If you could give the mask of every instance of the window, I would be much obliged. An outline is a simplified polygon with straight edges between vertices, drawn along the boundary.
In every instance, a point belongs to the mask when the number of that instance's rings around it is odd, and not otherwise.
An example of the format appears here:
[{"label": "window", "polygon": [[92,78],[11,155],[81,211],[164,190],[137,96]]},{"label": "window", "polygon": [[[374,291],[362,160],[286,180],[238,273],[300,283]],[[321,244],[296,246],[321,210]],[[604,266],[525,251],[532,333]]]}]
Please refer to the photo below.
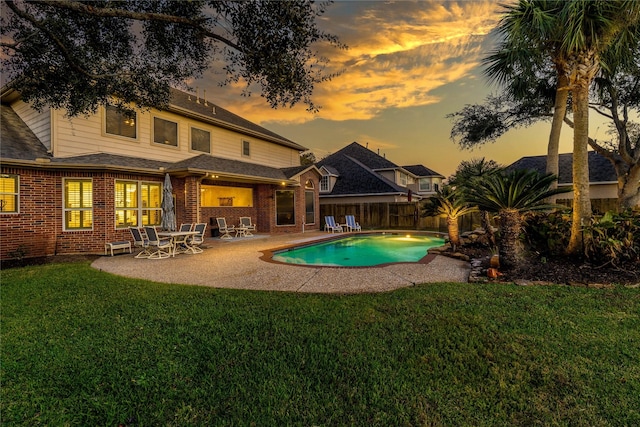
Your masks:
[{"label": "window", "polygon": [[295,225],[295,215],[294,192],[293,190],[276,190],[276,225]]},{"label": "window", "polygon": [[1,174],[0,177],[0,212],[5,213],[18,213],[19,191],[19,179],[18,175]]},{"label": "window", "polygon": [[141,183],[134,181],[116,181],[115,186],[115,218],[116,228],[123,228],[133,226],[158,225],[161,223],[162,212],[161,203],[162,185],[159,183]]},{"label": "window", "polygon": [[116,135],[134,139],[137,137],[137,114],[134,112],[125,112],[120,110],[114,106],[105,106],[105,119],[106,125],[105,132],[108,134]]},{"label": "window", "polygon": [[64,226],[65,230],[91,230],[93,223],[92,181],[89,179],[65,179],[64,184],[64,206],[63,210],[64,222]]},{"label": "window", "polygon": [[323,175],[320,181],[320,191],[323,192],[328,192],[330,191],[329,186],[329,176],[327,175]]},{"label": "window", "polygon": [[405,174],[401,173],[400,176],[400,185],[405,186],[406,188],[407,184],[407,180],[408,176]]},{"label": "window", "polygon": [[250,142],[248,141],[244,141],[243,139],[242,144],[242,155],[246,157],[250,157]]},{"label": "window", "polygon": [[311,224],[315,223],[315,191],[305,191],[305,224]]},{"label": "window", "polygon": [[191,150],[209,153],[211,152],[210,145],[210,133],[211,132],[191,127]]},{"label": "window", "polygon": [[201,207],[253,207],[253,189],[244,187],[235,187],[219,186],[203,185],[201,188]]},{"label": "window", "polygon": [[[311,224],[315,223],[315,191],[305,191],[305,224]],[[314,190],[314,182],[308,179],[305,183],[305,190]]]},{"label": "window", "polygon": [[421,178],[419,181],[419,190],[422,191],[430,191],[430,180],[427,178]]},{"label": "window", "polygon": [[437,192],[438,190],[439,192],[439,185],[436,183],[434,183],[433,186],[433,190]]},{"label": "window", "polygon": [[156,117],[154,117],[154,142],[160,144],[177,147],[178,145],[178,127],[177,123]]}]

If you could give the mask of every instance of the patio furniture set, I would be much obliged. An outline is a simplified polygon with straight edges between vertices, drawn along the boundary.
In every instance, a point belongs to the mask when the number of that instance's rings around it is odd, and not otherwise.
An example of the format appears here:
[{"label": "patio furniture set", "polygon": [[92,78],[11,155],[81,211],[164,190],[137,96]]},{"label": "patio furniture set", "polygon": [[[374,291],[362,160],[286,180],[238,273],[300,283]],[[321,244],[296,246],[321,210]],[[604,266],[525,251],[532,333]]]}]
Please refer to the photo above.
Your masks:
[{"label": "patio furniture set", "polygon": [[345,215],[345,224],[336,223],[334,216],[325,216],[325,231],[333,233],[338,232],[345,232],[345,228],[347,232],[361,231],[361,227],[358,222],[356,222],[354,215]]},{"label": "patio furniture set", "polygon": [[157,259],[161,259],[173,257],[177,254],[185,253],[194,254],[204,252],[200,246],[204,241],[204,235],[207,223],[198,223],[196,224],[182,224],[178,231],[158,231],[155,226],[135,227],[129,228],[134,241],[134,247],[142,250],[134,258]]},{"label": "patio furniture set", "polygon": [[220,238],[226,240],[235,238],[230,234],[234,233],[236,237],[248,237],[253,236],[253,232],[256,232],[256,225],[252,223],[251,218],[249,217],[240,217],[240,223],[238,226],[232,225],[228,225],[225,217],[216,218],[220,234]]}]

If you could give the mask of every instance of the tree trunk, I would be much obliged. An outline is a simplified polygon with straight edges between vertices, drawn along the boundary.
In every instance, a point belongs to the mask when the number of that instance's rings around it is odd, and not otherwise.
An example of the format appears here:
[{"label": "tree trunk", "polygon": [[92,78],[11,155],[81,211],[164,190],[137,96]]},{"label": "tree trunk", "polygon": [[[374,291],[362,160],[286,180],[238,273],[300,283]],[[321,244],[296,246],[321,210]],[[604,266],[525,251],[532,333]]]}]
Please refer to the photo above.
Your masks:
[{"label": "tree trunk", "polygon": [[517,210],[509,209],[500,211],[501,227],[499,250],[500,260],[500,265],[507,269],[511,269],[517,266],[521,259],[522,255],[522,249],[520,240],[521,226],[521,215]]},{"label": "tree trunk", "polygon": [[456,218],[448,216],[447,219],[447,226],[450,243],[453,251],[455,251],[460,244],[459,229],[457,216]]},{"label": "tree trunk", "polygon": [[570,240],[567,249],[567,255],[577,255],[583,248],[582,226],[587,224],[591,217],[591,206],[589,190],[588,146],[589,114],[588,101],[589,89],[593,76],[597,70],[597,66],[594,55],[590,57],[585,52],[583,61],[577,61],[575,80],[572,85],[574,123],[573,166],[572,170],[573,182],[573,208]]},{"label": "tree trunk", "polygon": [[480,215],[481,217],[481,225],[487,234],[488,240],[491,246],[495,246],[496,242],[495,239],[495,235],[490,219],[490,213],[487,211],[481,211]]},{"label": "tree trunk", "polygon": [[[562,66],[556,65],[558,75],[553,116],[548,144],[546,170],[547,173],[551,173],[557,176],[559,175],[559,151],[560,139],[563,121],[566,114],[567,105],[569,93],[569,83],[568,78],[565,73]],[[557,199],[557,195],[553,195],[548,198],[547,203],[555,204]],[[557,180],[551,184],[550,189],[557,189]]]},{"label": "tree trunk", "polygon": [[634,208],[640,204],[640,187],[638,184],[640,181],[640,163],[636,163],[630,167],[629,171],[624,177],[622,185],[621,187],[619,182],[618,201],[618,205],[621,210],[629,208]]}]

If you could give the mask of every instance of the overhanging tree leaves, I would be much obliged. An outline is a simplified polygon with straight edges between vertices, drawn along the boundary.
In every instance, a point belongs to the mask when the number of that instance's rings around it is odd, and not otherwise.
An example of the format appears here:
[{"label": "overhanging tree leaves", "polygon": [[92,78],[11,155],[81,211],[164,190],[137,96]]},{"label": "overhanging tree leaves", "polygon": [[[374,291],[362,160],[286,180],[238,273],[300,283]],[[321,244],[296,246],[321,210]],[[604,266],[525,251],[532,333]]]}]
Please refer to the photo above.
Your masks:
[{"label": "overhanging tree leaves", "polygon": [[256,1],[204,1],[146,0],[112,1],[33,0],[29,1],[3,1],[4,16],[2,22],[3,71],[25,100],[37,108],[48,106],[66,109],[69,116],[95,112],[98,106],[117,99],[121,106],[133,103],[142,108],[165,106],[168,100],[170,86],[183,86],[186,79],[200,76],[213,62],[224,63],[221,67],[226,74],[226,83],[244,81],[249,92],[251,85],[259,84],[262,95],[272,107],[292,106],[302,101],[311,112],[318,109],[311,99],[314,85],[335,76],[326,72],[327,59],[319,55],[314,46],[324,44],[343,49],[337,37],[319,30],[315,20],[323,14],[328,3],[316,3],[310,0],[292,2]]}]

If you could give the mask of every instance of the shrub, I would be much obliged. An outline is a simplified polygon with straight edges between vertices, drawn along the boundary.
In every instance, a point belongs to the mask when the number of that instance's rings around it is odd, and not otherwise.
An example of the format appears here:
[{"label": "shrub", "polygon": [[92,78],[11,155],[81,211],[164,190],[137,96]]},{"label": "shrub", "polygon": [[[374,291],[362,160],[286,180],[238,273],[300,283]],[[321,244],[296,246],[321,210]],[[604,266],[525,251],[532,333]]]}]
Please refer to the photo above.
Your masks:
[{"label": "shrub", "polygon": [[532,251],[546,257],[563,255],[569,240],[571,224],[571,218],[570,213],[556,211],[551,213],[545,212],[539,212],[531,214],[526,217],[524,225],[524,234],[527,247]]},{"label": "shrub", "polygon": [[630,210],[618,214],[610,211],[600,218],[594,218],[591,223],[584,228],[584,250],[585,256],[589,262],[599,265],[610,265],[616,267],[640,262],[640,217]]}]

